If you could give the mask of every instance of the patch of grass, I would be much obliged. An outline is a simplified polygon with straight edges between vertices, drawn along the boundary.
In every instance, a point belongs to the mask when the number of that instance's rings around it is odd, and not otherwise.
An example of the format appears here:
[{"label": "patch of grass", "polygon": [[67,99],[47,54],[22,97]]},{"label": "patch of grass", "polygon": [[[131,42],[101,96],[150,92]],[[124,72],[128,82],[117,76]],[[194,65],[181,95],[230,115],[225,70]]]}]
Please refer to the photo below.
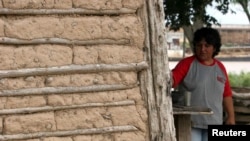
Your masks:
[{"label": "patch of grass", "polygon": [[240,72],[240,74],[234,73],[230,73],[228,74],[229,78],[229,81],[232,87],[250,87],[250,72],[242,72],[244,71]]}]

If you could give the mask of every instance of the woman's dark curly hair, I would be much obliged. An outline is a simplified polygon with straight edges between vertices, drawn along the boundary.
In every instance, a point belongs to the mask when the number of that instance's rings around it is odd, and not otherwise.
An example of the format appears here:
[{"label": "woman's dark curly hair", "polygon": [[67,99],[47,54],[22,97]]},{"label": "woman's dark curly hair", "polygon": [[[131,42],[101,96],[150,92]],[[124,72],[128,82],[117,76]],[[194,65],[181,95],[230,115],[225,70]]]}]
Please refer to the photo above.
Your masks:
[{"label": "woman's dark curly hair", "polygon": [[194,49],[193,50],[195,55],[196,53],[196,49],[195,51],[196,45],[197,43],[204,39],[208,44],[213,45],[214,49],[215,47],[215,52],[214,52],[212,57],[214,57],[219,54],[221,46],[221,38],[219,33],[218,30],[211,28],[207,27],[203,27],[195,31],[193,41],[193,45]]}]

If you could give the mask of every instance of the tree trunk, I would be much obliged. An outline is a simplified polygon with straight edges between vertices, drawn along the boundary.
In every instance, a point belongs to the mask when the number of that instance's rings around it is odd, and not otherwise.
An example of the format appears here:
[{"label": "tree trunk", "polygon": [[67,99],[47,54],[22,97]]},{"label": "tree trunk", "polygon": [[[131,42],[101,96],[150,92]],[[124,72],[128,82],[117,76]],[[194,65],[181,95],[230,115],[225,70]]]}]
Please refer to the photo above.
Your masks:
[{"label": "tree trunk", "polygon": [[[148,60],[151,64],[150,63],[149,70],[147,76],[149,81],[147,81],[149,87],[151,87],[152,93],[148,92],[148,101],[150,133],[150,141],[176,141],[173,113],[171,93],[171,77],[169,67],[167,49],[167,42],[165,33],[166,31],[164,23],[164,19],[163,0],[147,0],[146,3],[147,7],[148,19],[148,35],[146,40],[148,40],[148,44],[149,48],[148,49],[149,55]],[[149,80],[151,77],[151,81]]]},{"label": "tree trunk", "polygon": [[204,23],[200,20],[196,20],[193,25],[185,26],[183,26],[184,35],[186,36],[190,45],[191,50],[193,51],[193,44],[192,46],[193,35],[196,30],[204,26],[203,25]]}]

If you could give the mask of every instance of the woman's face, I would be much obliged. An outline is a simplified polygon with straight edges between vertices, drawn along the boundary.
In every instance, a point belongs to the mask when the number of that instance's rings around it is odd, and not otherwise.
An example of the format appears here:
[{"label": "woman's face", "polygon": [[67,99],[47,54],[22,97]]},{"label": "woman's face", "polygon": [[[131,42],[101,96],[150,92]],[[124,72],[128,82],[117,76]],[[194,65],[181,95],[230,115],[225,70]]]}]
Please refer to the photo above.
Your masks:
[{"label": "woman's face", "polygon": [[210,63],[208,62],[213,61],[213,54],[215,51],[215,49],[213,45],[209,44],[203,39],[204,40],[202,40],[196,44],[195,48],[196,54],[196,55],[200,61],[207,63]]}]

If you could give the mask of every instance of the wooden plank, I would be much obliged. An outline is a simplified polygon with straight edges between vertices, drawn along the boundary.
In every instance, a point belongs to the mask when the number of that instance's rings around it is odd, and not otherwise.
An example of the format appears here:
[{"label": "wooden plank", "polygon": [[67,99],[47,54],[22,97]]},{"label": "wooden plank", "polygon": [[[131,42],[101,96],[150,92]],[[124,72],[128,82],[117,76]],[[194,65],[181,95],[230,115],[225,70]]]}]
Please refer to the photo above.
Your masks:
[{"label": "wooden plank", "polygon": [[204,114],[213,114],[213,112],[210,108],[202,107],[196,107],[186,106],[174,105],[173,109],[174,113],[174,122],[176,130],[176,135],[177,141],[191,141],[191,115]]},{"label": "wooden plank", "polygon": [[246,100],[238,99],[234,98],[233,101],[234,99],[234,106],[248,107],[250,107],[250,100]]},{"label": "wooden plank", "polygon": [[250,100],[250,93],[238,93],[234,91],[232,91],[233,95],[233,98],[238,99],[246,100]]},{"label": "wooden plank", "polygon": [[176,121],[174,121],[176,129],[176,135],[177,141],[191,141],[191,115],[174,115],[174,120]]},{"label": "wooden plank", "polygon": [[238,106],[234,106],[235,112],[238,113],[243,113],[250,114],[250,108],[248,107]]},{"label": "wooden plank", "polygon": [[192,115],[203,114],[213,114],[213,111],[209,108],[204,107],[200,107],[184,106],[174,105],[173,110],[175,115],[186,114]]},{"label": "wooden plank", "polygon": [[235,113],[235,118],[236,122],[245,122],[250,123],[250,115],[236,114]]}]

